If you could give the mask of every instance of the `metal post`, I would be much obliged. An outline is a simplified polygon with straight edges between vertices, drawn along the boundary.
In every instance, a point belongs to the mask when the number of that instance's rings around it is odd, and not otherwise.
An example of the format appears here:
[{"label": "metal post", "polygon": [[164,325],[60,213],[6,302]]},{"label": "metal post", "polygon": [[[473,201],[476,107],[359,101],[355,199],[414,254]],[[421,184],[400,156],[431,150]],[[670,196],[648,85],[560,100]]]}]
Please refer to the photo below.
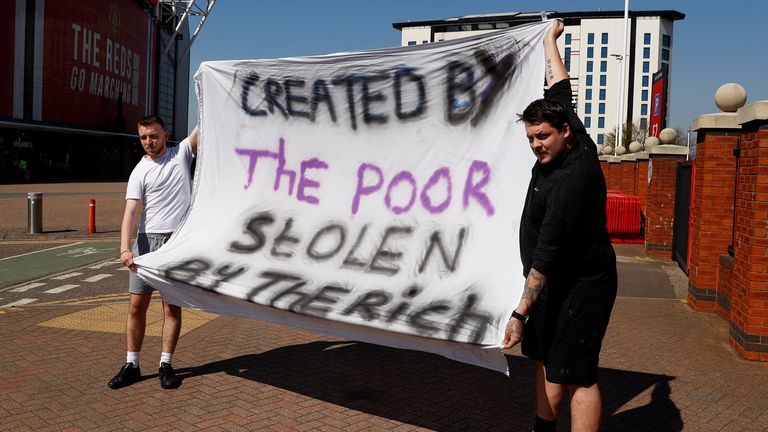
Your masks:
[{"label": "metal post", "polygon": [[88,231],[90,235],[96,232],[96,201],[93,199],[89,199],[89,212]]},{"label": "metal post", "polygon": [[38,234],[43,232],[42,225],[43,201],[43,194],[40,192],[32,192],[27,194],[28,214],[28,234]]}]

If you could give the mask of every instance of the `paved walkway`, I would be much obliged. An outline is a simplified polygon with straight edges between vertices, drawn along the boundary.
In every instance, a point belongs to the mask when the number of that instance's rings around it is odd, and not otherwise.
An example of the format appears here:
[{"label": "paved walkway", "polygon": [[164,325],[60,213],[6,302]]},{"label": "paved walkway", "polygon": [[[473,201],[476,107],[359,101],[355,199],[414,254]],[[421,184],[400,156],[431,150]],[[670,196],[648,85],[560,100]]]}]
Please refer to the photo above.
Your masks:
[{"label": "paved walkway", "polygon": [[[113,258],[77,269],[78,277],[85,280],[112,273],[76,296],[74,289],[40,302],[0,311],[0,430],[133,430],[412,431],[527,431],[534,411],[532,365],[518,353],[510,358],[511,377],[421,352],[398,350],[338,339],[271,323],[188,311],[175,363],[185,377],[181,388],[169,392],[158,387],[155,364],[159,355],[159,303],[153,301],[142,360],[144,381],[116,392],[105,385],[123,361],[126,277]],[[768,431],[768,364],[742,360],[727,344],[728,326],[716,316],[693,313],[682,300],[686,278],[672,262],[647,259],[637,245],[617,245],[621,290],[604,345],[600,374],[605,406],[603,429],[610,431]],[[79,220],[81,203],[86,218],[90,185],[40,185],[58,188],[59,195],[44,195],[46,209],[55,208],[58,218],[49,221],[46,212],[43,235],[25,235],[26,218],[18,223],[19,208],[24,219],[26,192],[0,189],[0,257],[42,249],[57,243],[93,238]],[[103,197],[96,196],[103,240],[114,240],[122,212],[122,184],[106,184]],[[562,421],[558,430],[569,430],[568,421]],[[35,282],[47,284],[55,275]]]}]

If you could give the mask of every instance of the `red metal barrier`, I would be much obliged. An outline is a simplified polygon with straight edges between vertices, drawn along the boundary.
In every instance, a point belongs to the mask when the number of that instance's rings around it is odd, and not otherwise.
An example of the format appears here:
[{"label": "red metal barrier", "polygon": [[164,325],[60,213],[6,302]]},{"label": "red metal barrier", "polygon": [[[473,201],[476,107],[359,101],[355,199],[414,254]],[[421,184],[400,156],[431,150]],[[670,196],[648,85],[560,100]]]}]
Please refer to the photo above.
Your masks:
[{"label": "red metal barrier", "polygon": [[91,235],[92,234],[96,232],[96,226],[95,228],[96,218],[96,212],[95,201],[96,200],[93,199],[89,200],[89,210],[88,231]]},{"label": "red metal barrier", "polygon": [[609,190],[607,194],[606,210],[607,220],[607,228],[612,240],[617,241],[638,241],[642,240],[641,231],[641,207],[639,197],[626,194],[620,191]]}]

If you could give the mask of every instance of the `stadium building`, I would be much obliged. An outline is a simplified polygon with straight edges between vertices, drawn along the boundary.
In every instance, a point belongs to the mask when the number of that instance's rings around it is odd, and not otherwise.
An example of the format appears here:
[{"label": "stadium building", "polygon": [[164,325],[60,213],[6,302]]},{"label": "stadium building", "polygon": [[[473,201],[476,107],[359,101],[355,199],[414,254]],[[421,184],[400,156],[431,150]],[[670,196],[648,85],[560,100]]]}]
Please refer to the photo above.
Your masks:
[{"label": "stadium building", "polygon": [[147,114],[158,114],[165,119],[173,141],[181,139],[188,134],[189,47],[191,43],[189,31],[189,8],[179,8],[181,2],[151,0],[2,0],[3,12],[0,16],[0,183],[88,180],[125,180],[143,152],[136,136],[136,122]]},{"label": "stadium building", "polygon": [[542,20],[542,13],[547,17],[563,19],[565,26],[564,34],[557,41],[574,90],[574,104],[588,131],[597,144],[603,144],[607,133],[615,130],[619,122],[620,80],[623,60],[627,62],[621,123],[632,122],[656,136],[667,125],[670,82],[673,54],[673,29],[675,21],[685,19],[685,14],[672,10],[653,11],[629,11],[627,35],[627,59],[623,57],[624,33],[624,11],[507,13],[475,15],[439,20],[394,23],[393,27],[401,31],[401,45],[405,46],[444,41]]}]

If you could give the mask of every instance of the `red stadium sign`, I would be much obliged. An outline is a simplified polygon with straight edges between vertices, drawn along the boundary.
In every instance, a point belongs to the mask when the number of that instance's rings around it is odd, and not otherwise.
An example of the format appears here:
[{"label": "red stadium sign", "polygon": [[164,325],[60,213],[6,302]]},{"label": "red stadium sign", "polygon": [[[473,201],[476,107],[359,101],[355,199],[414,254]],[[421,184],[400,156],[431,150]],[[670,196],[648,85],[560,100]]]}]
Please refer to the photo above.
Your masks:
[{"label": "red stadium sign", "polygon": [[82,0],[75,2],[45,2],[45,34],[42,65],[34,65],[43,68],[42,121],[124,132],[132,132],[134,124],[148,112],[147,88],[154,71],[147,68],[153,57],[155,30],[151,20],[138,1],[132,0]]},{"label": "red stadium sign", "polygon": [[667,77],[667,67],[662,65],[662,69],[653,74],[652,95],[649,128],[649,135],[658,138],[661,130],[666,127],[666,117],[667,93],[666,89]]},{"label": "red stadium sign", "polygon": [[15,8],[16,2],[6,2],[3,6],[3,12],[0,16],[0,53],[4,53],[0,62],[0,117],[11,117],[13,108],[14,49],[15,33]]}]

